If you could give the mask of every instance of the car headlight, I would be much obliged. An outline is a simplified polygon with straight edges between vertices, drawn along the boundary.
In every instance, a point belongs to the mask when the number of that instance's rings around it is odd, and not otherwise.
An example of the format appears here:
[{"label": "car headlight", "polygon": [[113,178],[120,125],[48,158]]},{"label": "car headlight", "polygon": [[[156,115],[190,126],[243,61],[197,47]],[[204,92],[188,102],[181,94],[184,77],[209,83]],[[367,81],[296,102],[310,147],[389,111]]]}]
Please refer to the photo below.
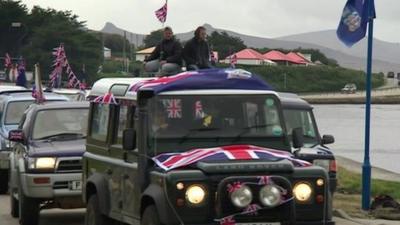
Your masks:
[{"label": "car headlight", "polygon": [[202,186],[198,185],[192,185],[187,188],[185,196],[187,201],[192,204],[196,204],[194,205],[200,204],[204,201],[206,193],[205,189]]},{"label": "car headlight", "polygon": [[300,182],[295,185],[293,189],[293,193],[296,199],[297,200],[301,202],[305,202],[309,200],[313,191],[311,187],[308,183],[302,182]]},{"label": "car headlight", "polygon": [[275,185],[267,185],[260,189],[259,196],[260,201],[264,206],[271,207],[277,206],[281,201],[282,200],[281,193],[280,189]]},{"label": "car headlight", "polygon": [[248,186],[244,185],[241,186],[241,187],[231,193],[230,197],[232,202],[236,207],[243,208],[247,206],[252,202],[253,196],[251,190]]},{"label": "car headlight", "polygon": [[38,158],[29,158],[28,161],[28,168],[31,169],[54,169],[55,167],[56,162],[56,158],[50,157],[42,157]]}]

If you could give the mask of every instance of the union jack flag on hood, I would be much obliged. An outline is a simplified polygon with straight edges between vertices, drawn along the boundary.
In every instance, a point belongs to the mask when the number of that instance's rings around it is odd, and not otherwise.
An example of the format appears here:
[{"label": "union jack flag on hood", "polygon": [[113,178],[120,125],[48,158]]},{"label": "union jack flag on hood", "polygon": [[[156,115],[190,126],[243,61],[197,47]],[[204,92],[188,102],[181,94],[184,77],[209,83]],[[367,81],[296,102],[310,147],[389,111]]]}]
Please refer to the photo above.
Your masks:
[{"label": "union jack flag on hood", "polygon": [[156,94],[161,92],[181,90],[219,89],[231,89],[254,90],[273,90],[273,88],[259,77],[256,75],[241,69],[207,69],[196,71],[184,72],[173,76],[156,78],[140,82],[131,87],[130,91],[137,92],[142,89],[152,89]]},{"label": "union jack flag on hood", "polygon": [[294,158],[292,154],[288,152],[249,145],[230,145],[232,146],[227,146],[211,148],[201,148],[179,153],[164,153],[154,157],[153,160],[158,166],[166,171],[187,166],[199,162],[243,160],[261,160],[278,161],[286,159],[292,162],[295,167],[303,167],[310,166],[312,165],[308,162]]}]

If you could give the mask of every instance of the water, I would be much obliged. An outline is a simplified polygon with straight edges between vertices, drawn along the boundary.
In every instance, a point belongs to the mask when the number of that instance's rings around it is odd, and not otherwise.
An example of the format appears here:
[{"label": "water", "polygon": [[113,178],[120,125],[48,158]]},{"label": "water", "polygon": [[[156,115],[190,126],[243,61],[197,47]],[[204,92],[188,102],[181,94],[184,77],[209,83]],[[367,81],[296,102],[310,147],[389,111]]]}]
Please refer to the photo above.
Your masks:
[{"label": "water", "polygon": [[[324,134],[332,134],[335,138],[335,143],[328,146],[333,150],[336,155],[343,156],[361,162],[363,161],[364,153],[365,121],[365,105],[314,105],[314,111],[321,135]],[[400,173],[400,105],[372,105],[371,110],[371,128],[370,151],[371,165],[398,173]]]}]

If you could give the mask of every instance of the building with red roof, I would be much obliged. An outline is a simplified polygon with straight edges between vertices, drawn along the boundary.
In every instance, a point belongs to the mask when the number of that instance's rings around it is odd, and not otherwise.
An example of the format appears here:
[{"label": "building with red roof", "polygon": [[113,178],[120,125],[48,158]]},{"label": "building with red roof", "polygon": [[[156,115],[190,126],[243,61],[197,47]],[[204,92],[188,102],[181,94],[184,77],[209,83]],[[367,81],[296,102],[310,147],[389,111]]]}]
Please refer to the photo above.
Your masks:
[{"label": "building with red roof", "polygon": [[289,58],[289,59],[297,64],[308,65],[312,63],[307,59],[300,53],[291,52],[285,55],[287,56],[285,57]]},{"label": "building with red roof", "polygon": [[235,55],[236,56],[237,64],[250,65],[275,65],[276,63],[266,58],[260,53],[252,49],[248,48],[249,49],[244,49],[227,57],[223,62],[224,63],[230,63],[230,59]]}]

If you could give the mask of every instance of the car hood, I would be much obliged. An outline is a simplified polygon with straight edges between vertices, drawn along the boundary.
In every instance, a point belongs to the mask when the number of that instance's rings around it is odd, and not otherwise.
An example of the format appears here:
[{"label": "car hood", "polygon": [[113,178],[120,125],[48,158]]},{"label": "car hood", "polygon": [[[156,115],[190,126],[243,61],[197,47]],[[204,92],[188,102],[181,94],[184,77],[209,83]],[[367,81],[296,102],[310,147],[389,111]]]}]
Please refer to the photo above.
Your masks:
[{"label": "car hood", "polygon": [[75,139],[77,140],[59,141],[53,141],[49,142],[43,141],[37,141],[31,142],[28,155],[30,157],[65,157],[78,156],[82,156],[85,151],[85,139]]}]

